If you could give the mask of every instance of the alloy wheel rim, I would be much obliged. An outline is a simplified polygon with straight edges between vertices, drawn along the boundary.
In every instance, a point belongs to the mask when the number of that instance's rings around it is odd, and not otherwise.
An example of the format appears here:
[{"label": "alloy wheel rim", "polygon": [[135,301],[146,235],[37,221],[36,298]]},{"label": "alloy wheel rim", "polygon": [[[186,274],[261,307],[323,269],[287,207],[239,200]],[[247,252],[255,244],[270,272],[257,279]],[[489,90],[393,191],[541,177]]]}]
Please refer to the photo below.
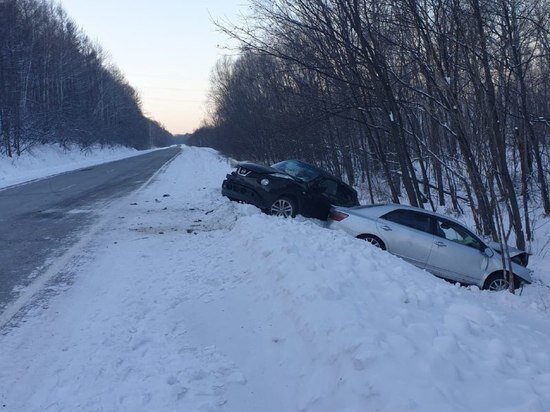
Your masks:
[{"label": "alloy wheel rim", "polygon": [[509,287],[509,282],[504,279],[500,278],[501,279],[496,279],[491,282],[488,289],[492,291],[500,291],[507,290]]},{"label": "alloy wheel rim", "polygon": [[367,242],[376,247],[381,248],[381,246],[379,242],[375,238],[369,237],[365,240],[367,240]]},{"label": "alloy wheel rim", "polygon": [[293,213],[293,208],[292,204],[288,201],[284,199],[280,199],[276,201],[275,201],[271,207],[271,214],[276,216],[291,217]]}]

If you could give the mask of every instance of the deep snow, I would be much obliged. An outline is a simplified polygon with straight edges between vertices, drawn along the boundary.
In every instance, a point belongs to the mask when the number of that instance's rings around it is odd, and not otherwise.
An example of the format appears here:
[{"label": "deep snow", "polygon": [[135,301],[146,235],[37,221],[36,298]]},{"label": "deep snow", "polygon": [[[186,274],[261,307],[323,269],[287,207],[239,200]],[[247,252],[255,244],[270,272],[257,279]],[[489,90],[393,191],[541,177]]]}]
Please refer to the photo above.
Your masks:
[{"label": "deep snow", "polygon": [[76,145],[64,148],[54,144],[49,144],[32,147],[21,155],[10,158],[6,156],[0,156],[0,189],[9,186],[85,167],[138,155],[148,152],[121,146],[106,147],[92,146],[83,151]]},{"label": "deep snow", "polygon": [[[540,284],[527,287],[521,296],[455,286],[342,233],[324,229],[321,223],[300,218],[288,220],[263,215],[253,207],[229,202],[220,196],[220,183],[231,167],[211,150],[187,147],[149,186],[101,211],[105,226],[60,274],[58,280],[0,336],[0,402],[7,411],[127,410],[132,411],[297,411],[550,411],[550,288]],[[550,279],[548,266],[538,266],[540,278]]]}]

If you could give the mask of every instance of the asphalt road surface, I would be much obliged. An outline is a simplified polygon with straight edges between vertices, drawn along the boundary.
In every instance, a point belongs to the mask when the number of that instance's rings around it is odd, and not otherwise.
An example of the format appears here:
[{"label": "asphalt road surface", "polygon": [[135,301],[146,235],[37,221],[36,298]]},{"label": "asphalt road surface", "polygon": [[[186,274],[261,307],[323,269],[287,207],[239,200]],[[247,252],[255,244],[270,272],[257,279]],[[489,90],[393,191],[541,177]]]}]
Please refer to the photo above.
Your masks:
[{"label": "asphalt road surface", "polygon": [[10,302],[17,298],[21,289],[36,280],[50,263],[65,252],[78,240],[80,235],[97,219],[94,209],[103,202],[127,195],[144,183],[162,166],[180,152],[179,146],[147,153],[143,155],[90,167],[6,189],[0,191],[0,315]]}]

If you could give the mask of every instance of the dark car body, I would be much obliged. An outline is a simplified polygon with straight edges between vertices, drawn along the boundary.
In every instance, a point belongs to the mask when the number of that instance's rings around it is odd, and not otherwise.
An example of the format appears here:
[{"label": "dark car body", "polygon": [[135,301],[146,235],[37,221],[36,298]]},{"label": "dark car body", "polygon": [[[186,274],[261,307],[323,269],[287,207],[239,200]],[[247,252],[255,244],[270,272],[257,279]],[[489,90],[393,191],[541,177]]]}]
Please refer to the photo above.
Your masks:
[{"label": "dark car body", "polygon": [[222,185],[222,194],[233,200],[252,204],[265,211],[274,214],[272,208],[282,199],[288,202],[293,208],[289,215],[293,216],[297,214],[310,217],[326,220],[330,209],[331,205],[345,206],[350,207],[359,205],[356,191],[350,186],[323,170],[298,160],[287,160],[271,166],[245,162],[239,163],[237,169],[227,176]]}]

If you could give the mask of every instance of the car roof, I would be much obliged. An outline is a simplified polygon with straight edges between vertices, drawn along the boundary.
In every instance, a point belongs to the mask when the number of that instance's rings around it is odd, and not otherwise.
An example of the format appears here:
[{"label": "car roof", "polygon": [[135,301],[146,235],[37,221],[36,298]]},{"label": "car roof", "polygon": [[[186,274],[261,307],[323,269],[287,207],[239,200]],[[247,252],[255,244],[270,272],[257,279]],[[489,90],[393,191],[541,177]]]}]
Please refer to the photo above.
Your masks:
[{"label": "car roof", "polygon": [[381,204],[365,205],[349,208],[353,210],[359,209],[382,208],[385,213],[398,209],[404,209],[422,213],[432,216],[444,219],[460,224],[462,226],[466,226],[463,222],[448,216],[434,212],[421,208],[408,205],[392,203],[379,203]]}]

